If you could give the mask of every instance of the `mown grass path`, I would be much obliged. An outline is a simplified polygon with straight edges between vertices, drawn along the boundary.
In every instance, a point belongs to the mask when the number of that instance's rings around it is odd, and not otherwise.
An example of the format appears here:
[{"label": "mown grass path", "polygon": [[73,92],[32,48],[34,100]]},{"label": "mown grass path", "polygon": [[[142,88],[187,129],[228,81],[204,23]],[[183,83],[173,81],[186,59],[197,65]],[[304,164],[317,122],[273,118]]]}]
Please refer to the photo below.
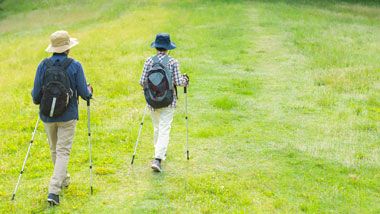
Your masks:
[{"label": "mown grass path", "polygon": [[[107,1],[84,1],[78,6],[69,1],[63,6],[59,3],[36,9],[43,1],[32,3],[19,0],[19,6],[5,5],[9,10],[0,22],[0,94],[1,135],[0,148],[0,212],[9,213],[261,213],[379,213],[378,154],[379,150],[378,119],[380,105],[377,92],[379,75],[376,67],[380,57],[380,49],[378,24],[380,11],[376,2],[366,4],[330,2],[296,3],[284,1],[212,1],[208,2],[194,1],[127,2],[119,0]],[[15,201],[9,201],[26,152],[37,115],[37,107],[33,105],[30,95],[35,69],[42,58],[49,56],[44,51],[50,33],[63,27],[81,42],[70,55],[82,62],[88,79],[95,89],[96,100],[92,101],[92,119],[94,180],[95,194],[91,197],[89,185],[86,108],[83,101],[80,106],[80,118],[69,166],[73,184],[61,194],[62,205],[51,209],[46,202],[48,184],[52,171],[46,137],[40,125]],[[138,81],[144,60],[155,52],[148,45],[157,32],[169,32],[179,48],[169,54],[179,60],[182,73],[188,73],[191,78],[188,101],[190,133],[190,160],[186,161],[184,106],[182,89],[172,128],[169,150],[163,173],[153,173],[150,168],[153,154],[151,121],[149,115],[145,122],[134,165],[130,163],[144,107],[144,101]],[[40,15],[47,16],[43,21],[36,21]],[[20,23],[21,16],[28,17],[27,21]],[[58,18],[71,16],[67,20]]]}]

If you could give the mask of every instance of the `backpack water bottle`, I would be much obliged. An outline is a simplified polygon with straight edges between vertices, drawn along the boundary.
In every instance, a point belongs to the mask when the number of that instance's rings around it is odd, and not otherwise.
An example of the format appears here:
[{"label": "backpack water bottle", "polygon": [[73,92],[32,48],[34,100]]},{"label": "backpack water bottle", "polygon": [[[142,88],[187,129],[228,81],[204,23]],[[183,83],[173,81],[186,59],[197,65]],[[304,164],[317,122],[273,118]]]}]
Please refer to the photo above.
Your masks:
[{"label": "backpack water bottle", "polygon": [[42,97],[40,107],[41,113],[45,116],[52,118],[60,117],[66,110],[73,95],[73,91],[72,91],[69,77],[66,71],[70,64],[72,63],[73,59],[67,57],[63,62],[56,66],[50,59],[45,59],[44,62],[47,67],[44,77],[44,82],[42,92]]},{"label": "backpack water bottle", "polygon": [[171,74],[169,70],[166,65],[170,59],[166,54],[164,58],[161,63],[156,55],[152,58],[153,62],[152,68],[148,72],[147,80],[144,86],[144,92],[145,98],[148,104],[154,108],[159,108],[168,107],[173,101],[174,97],[172,79]]}]

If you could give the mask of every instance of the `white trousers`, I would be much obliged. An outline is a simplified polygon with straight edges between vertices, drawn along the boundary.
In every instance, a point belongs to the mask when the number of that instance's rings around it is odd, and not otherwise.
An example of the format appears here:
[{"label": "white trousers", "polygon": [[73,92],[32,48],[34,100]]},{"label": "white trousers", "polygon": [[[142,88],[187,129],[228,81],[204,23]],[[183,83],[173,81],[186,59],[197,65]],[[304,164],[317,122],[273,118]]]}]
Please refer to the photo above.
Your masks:
[{"label": "white trousers", "polygon": [[169,136],[171,128],[171,124],[173,119],[174,112],[174,108],[170,107],[166,107],[166,108],[155,109],[155,110],[151,112],[152,119],[154,126],[154,138],[153,138],[155,150],[155,158],[163,160],[165,160],[165,158],[169,142]]}]

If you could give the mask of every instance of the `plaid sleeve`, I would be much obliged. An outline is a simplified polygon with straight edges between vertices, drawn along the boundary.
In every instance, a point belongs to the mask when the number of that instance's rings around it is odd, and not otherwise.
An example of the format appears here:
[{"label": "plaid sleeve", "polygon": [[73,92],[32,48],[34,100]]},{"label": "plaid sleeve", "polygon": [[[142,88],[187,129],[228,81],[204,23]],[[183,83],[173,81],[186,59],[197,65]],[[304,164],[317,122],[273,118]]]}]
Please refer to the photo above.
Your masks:
[{"label": "plaid sleeve", "polygon": [[148,72],[150,68],[152,65],[152,61],[151,57],[149,58],[148,58],[144,64],[143,72],[142,73],[139,83],[140,85],[144,86],[144,84],[145,84],[147,80]]},{"label": "plaid sleeve", "polygon": [[187,82],[183,77],[181,74],[179,67],[178,61],[174,59],[172,63],[171,64],[173,74],[174,78],[174,84],[177,86],[185,86]]}]

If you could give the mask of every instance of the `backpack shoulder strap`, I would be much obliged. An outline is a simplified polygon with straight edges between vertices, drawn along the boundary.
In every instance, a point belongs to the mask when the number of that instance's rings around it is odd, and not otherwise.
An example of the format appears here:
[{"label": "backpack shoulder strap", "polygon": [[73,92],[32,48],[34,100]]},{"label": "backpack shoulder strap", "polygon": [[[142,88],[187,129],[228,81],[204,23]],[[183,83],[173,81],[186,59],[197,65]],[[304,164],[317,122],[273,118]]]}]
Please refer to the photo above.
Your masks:
[{"label": "backpack shoulder strap", "polygon": [[159,62],[159,57],[158,59],[157,55],[156,55],[152,57],[153,63],[154,64],[160,63]]},{"label": "backpack shoulder strap", "polygon": [[65,71],[67,69],[74,60],[71,58],[66,58],[61,64],[61,65],[64,69]]},{"label": "backpack shoulder strap", "polygon": [[171,71],[170,71],[168,66],[167,65],[168,61],[169,63],[170,57],[167,55],[165,55],[161,63],[162,67],[163,66],[167,80],[169,81],[169,89],[172,90],[172,88],[176,85],[172,84],[172,76]]},{"label": "backpack shoulder strap", "polygon": [[49,67],[50,67],[54,66],[53,62],[48,58],[45,58],[43,61],[46,66]]},{"label": "backpack shoulder strap", "polygon": [[165,55],[165,56],[161,64],[166,67],[167,64],[170,59],[168,55]]}]

